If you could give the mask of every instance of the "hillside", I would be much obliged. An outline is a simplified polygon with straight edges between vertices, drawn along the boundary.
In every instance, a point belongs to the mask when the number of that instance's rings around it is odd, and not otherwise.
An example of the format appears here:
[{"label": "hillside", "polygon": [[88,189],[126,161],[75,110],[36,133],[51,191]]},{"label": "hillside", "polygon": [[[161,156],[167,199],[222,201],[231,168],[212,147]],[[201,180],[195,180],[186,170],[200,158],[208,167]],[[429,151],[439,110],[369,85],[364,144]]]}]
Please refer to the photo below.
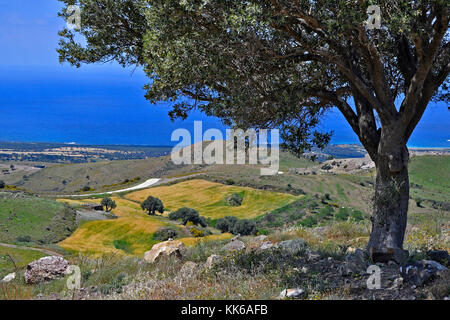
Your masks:
[{"label": "hillside", "polygon": [[[194,208],[199,211],[200,215],[214,219],[220,218],[226,216],[234,216],[240,218],[253,218],[269,212],[277,208],[282,207],[294,201],[297,197],[284,193],[278,193],[258,190],[246,187],[228,186],[203,180],[196,179],[167,186],[156,187],[127,194],[124,198],[138,202],[142,202],[149,196],[153,196],[161,199],[166,209],[171,211],[175,211],[180,208],[185,207]],[[239,206],[233,207],[227,204],[226,198],[233,194],[241,194],[243,198],[243,203]]]},{"label": "hillside", "polygon": [[71,234],[76,228],[75,220],[76,218],[75,211],[59,202],[49,199],[42,198],[18,192],[13,193],[7,192],[0,192],[0,242],[13,243],[18,243],[24,245],[32,245],[36,246],[49,245],[59,242]]}]

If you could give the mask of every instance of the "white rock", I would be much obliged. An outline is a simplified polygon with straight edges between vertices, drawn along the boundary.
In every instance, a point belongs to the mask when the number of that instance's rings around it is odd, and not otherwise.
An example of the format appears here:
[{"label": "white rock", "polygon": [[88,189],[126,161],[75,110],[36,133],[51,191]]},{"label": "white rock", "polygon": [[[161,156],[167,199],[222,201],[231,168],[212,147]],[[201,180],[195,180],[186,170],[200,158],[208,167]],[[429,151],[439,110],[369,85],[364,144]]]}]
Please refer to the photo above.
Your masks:
[{"label": "white rock", "polygon": [[13,281],[16,277],[16,273],[11,273],[9,274],[3,278],[0,282],[5,283],[7,283]]},{"label": "white rock", "polygon": [[281,292],[278,298],[281,299],[290,298],[294,299],[303,297],[306,293],[303,289],[299,288],[294,288],[296,289],[286,289]]},{"label": "white rock", "polygon": [[159,259],[160,257],[167,256],[165,257],[174,256],[181,258],[182,256],[182,252],[184,251],[185,247],[184,243],[180,241],[165,241],[167,242],[162,242],[154,245],[150,251],[145,252],[144,257],[145,261],[152,263]]}]

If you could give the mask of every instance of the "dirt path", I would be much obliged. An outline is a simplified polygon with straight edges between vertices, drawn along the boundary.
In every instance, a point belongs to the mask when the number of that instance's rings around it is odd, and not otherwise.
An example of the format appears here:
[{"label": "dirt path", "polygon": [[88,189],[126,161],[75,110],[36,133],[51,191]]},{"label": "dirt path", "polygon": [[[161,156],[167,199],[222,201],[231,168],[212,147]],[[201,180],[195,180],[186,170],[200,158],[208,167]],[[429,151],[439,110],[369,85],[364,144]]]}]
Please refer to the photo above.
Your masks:
[{"label": "dirt path", "polygon": [[160,180],[161,179],[154,178],[148,180],[141,184],[129,188],[113,191],[104,192],[98,193],[87,194],[75,195],[59,195],[55,197],[85,197],[101,195],[106,194],[111,194],[125,192],[131,191],[148,188],[149,187],[159,182]]},{"label": "dirt path", "polygon": [[54,251],[53,251],[46,249],[41,248],[37,248],[22,246],[14,245],[12,244],[0,243],[0,246],[11,248],[27,250],[39,251],[39,252],[53,256],[57,256],[62,257],[63,255]]}]

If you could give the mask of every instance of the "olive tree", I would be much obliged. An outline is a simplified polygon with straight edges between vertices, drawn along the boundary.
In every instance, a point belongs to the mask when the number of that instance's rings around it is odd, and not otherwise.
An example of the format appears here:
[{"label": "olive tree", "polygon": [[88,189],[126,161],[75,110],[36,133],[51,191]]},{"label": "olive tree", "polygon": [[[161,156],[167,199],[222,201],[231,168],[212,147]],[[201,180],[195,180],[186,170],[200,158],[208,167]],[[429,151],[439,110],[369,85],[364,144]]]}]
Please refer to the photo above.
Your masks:
[{"label": "olive tree", "polygon": [[[329,140],[331,133],[318,130],[317,125],[322,115],[334,107],[340,111],[376,165],[377,172],[371,236],[368,245],[373,259],[379,261],[392,260],[403,261],[408,253],[403,250],[409,195],[407,143],[431,100],[448,102],[448,75],[450,68],[450,48],[448,38],[449,2],[443,0],[206,0],[61,0],[68,5],[78,4],[81,10],[81,28],[77,30],[62,30],[59,51],[61,61],[78,67],[85,63],[116,61],[124,66],[141,66],[149,76],[146,98],[152,103],[163,101],[174,102],[170,117],[186,118],[191,110],[197,109],[222,119],[225,124],[242,128],[280,128],[284,145],[297,155],[315,146],[323,147]],[[381,18],[379,26],[372,21],[380,17],[367,15],[379,11]],[[63,11],[61,15],[66,17],[70,14]]]},{"label": "olive tree", "polygon": [[162,202],[160,199],[150,196],[141,204],[141,208],[144,210],[149,212],[149,215],[155,215],[157,211],[158,212],[162,214],[164,211],[165,210]]}]

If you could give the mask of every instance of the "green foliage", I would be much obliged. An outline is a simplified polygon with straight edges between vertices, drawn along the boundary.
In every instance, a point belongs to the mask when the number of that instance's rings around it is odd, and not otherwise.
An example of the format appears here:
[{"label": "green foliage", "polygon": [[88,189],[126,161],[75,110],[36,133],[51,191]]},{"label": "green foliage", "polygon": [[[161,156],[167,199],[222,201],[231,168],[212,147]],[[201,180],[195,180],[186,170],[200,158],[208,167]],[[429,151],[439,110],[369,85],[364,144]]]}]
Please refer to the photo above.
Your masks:
[{"label": "green foliage", "polygon": [[87,192],[95,190],[93,189],[89,186],[88,187],[87,185],[83,187],[79,190],[82,192]]},{"label": "green foliage", "polygon": [[241,219],[236,222],[232,230],[233,235],[234,234],[247,235],[256,235],[257,233],[257,229],[256,224],[254,221],[245,219]]},{"label": "green foliage", "polygon": [[332,206],[327,205],[327,206],[324,207],[320,209],[317,215],[317,218],[320,219],[327,219],[333,216],[334,210]]},{"label": "green foliage", "polygon": [[298,225],[305,227],[309,227],[310,228],[316,226],[318,222],[317,219],[312,216],[309,216],[299,221]]},{"label": "green foliage", "polygon": [[114,293],[121,293],[123,287],[125,284],[126,273],[120,273],[114,278],[112,278],[110,282],[106,284],[100,285],[99,289],[102,294],[106,295]]},{"label": "green foliage", "polygon": [[198,211],[195,210],[191,208],[183,207],[185,208],[181,208],[176,211],[169,214],[169,219],[172,220],[181,220],[184,225],[185,225],[189,222],[190,222],[195,225],[199,225],[206,228],[207,224],[205,218],[200,216],[198,212]]},{"label": "green foliage", "polygon": [[160,229],[152,235],[154,240],[162,241],[166,241],[170,239],[174,239],[178,237],[178,233],[176,229],[174,228],[168,227],[160,228]]},{"label": "green foliage", "polygon": [[347,220],[350,215],[350,210],[347,208],[340,208],[338,212],[335,216],[336,220],[343,221]]},{"label": "green foliage", "polygon": [[101,204],[104,208],[105,206],[105,211],[109,212],[113,209],[117,207],[116,202],[110,198],[108,197],[102,199]]},{"label": "green foliage", "polygon": [[228,216],[217,220],[215,227],[224,233],[233,231],[234,227],[238,220],[238,218],[232,216]]},{"label": "green foliage", "polygon": [[11,242],[25,240],[30,240],[29,242],[35,244],[47,244],[60,242],[71,234],[76,228],[76,212],[72,209],[62,203],[49,199],[42,198],[20,193],[4,193],[0,195],[0,242]]},{"label": "green foliage", "polygon": [[162,202],[160,199],[150,196],[141,204],[141,208],[149,212],[149,215],[155,215],[156,212],[160,212],[162,214],[164,211],[165,210]]},{"label": "green foliage", "polygon": [[132,253],[132,251],[130,243],[125,240],[114,240],[113,243],[114,248],[121,250],[122,250],[127,253]]},{"label": "green foliage", "polygon": [[203,237],[205,236],[205,232],[202,230],[198,229],[194,227],[192,227],[191,226],[190,231],[193,237],[197,238],[199,237]]},{"label": "green foliage", "polygon": [[358,210],[353,210],[351,213],[351,218],[355,220],[356,221],[361,221],[365,219],[365,217],[364,213]]},{"label": "green foliage", "polygon": [[226,197],[226,201],[229,206],[241,206],[243,200],[245,195],[245,192],[241,192],[239,193],[234,193]]}]

